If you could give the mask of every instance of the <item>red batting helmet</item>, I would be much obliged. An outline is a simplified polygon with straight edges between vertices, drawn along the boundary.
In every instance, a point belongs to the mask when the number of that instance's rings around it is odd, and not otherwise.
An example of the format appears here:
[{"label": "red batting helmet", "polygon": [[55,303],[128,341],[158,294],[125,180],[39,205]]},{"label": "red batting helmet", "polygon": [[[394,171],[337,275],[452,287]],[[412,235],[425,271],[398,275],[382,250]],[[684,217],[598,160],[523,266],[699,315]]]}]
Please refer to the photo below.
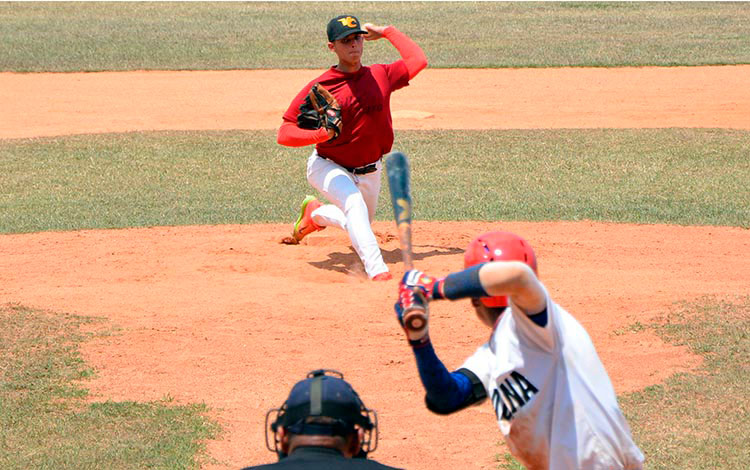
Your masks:
[{"label": "red batting helmet", "polygon": [[[535,254],[530,244],[520,237],[510,232],[498,231],[481,234],[473,240],[466,249],[464,259],[466,268],[485,262],[496,261],[521,261],[530,266],[538,276],[537,263]],[[496,296],[492,297],[484,297],[479,300],[487,307],[506,307],[508,304],[506,296]]]}]

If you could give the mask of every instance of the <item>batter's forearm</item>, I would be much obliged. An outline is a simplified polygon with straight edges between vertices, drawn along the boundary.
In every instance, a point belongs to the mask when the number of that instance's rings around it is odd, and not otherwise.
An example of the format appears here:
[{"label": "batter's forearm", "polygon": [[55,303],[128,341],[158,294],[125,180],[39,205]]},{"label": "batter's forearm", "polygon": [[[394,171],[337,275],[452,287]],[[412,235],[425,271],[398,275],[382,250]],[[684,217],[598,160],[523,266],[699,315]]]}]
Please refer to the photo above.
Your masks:
[{"label": "batter's forearm", "polygon": [[472,392],[472,386],[469,380],[463,375],[459,373],[450,373],[437,356],[430,342],[420,347],[413,349],[422,383],[425,389],[427,401],[431,410],[440,413],[449,413],[462,408]]},{"label": "batter's forearm", "polygon": [[399,52],[406,65],[410,79],[416,75],[427,66],[427,60],[426,56],[421,48],[405,34],[400,31],[393,26],[389,26],[383,31],[383,36],[388,39]]}]

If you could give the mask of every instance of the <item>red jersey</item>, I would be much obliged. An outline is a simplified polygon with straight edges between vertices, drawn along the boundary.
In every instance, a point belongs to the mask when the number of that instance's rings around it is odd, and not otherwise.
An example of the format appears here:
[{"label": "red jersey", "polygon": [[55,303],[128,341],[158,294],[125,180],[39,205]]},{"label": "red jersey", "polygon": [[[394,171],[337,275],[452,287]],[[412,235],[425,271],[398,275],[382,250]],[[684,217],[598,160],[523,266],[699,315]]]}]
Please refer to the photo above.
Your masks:
[{"label": "red jersey", "polygon": [[284,121],[296,124],[300,106],[314,83],[319,83],[333,94],[342,108],[342,133],[335,139],[315,144],[318,154],[346,167],[359,167],[375,162],[391,150],[394,138],[390,108],[390,97],[392,92],[409,85],[409,72],[403,59],[390,64],[376,64],[369,66],[362,66],[358,71],[351,73],[344,73],[332,67],[301,90],[292,102],[283,117]]}]

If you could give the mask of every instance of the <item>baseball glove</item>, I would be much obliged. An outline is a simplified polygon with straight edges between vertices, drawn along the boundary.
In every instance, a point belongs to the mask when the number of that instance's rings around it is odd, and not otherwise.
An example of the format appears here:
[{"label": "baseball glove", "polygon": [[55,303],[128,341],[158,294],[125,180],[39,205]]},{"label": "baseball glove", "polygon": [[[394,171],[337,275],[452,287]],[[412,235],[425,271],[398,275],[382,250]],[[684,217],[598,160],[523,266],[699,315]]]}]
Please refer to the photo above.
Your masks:
[{"label": "baseball glove", "polygon": [[340,135],[342,128],[341,107],[334,96],[320,84],[316,83],[312,87],[308,95],[311,105],[318,113],[320,117],[322,125],[328,130],[332,130],[334,134],[332,139],[336,138]]},{"label": "baseball glove", "polygon": [[297,123],[299,128],[306,129],[312,129],[310,130],[319,129],[323,124],[323,119],[321,114],[313,107],[309,93],[299,108],[300,112],[297,117]]}]

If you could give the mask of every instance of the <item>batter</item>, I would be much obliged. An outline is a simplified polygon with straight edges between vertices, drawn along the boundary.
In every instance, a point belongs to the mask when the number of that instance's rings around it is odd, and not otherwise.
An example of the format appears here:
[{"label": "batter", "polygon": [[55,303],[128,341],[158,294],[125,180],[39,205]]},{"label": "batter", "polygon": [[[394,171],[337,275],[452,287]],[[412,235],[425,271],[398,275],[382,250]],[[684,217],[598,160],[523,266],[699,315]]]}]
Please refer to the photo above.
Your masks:
[{"label": "batter", "polygon": [[[375,215],[381,184],[382,156],[391,150],[394,138],[390,108],[390,97],[392,92],[408,85],[410,80],[426,67],[428,60],[419,46],[393,26],[360,25],[359,19],[351,15],[342,15],[330,20],[327,27],[328,47],[338,57],[338,64],[307,84],[295,97],[283,117],[277,140],[280,145],[296,147],[316,144],[307,162],[307,181],[331,203],[323,205],[316,197],[308,196],[303,202],[291,237],[285,238],[284,243],[297,244],[307,235],[330,226],[335,226],[347,231],[353,246],[363,263],[368,277],[374,280],[388,280],[392,277],[384,261],[371,225]],[[336,99],[341,108],[341,129],[338,136],[330,128],[308,129],[300,128],[297,119],[302,105],[312,86],[316,83],[328,90]],[[363,66],[361,61],[364,40],[377,40],[384,37],[399,51],[402,58],[394,63]]]},{"label": "batter", "polygon": [[585,329],[566,311],[552,300],[543,284],[538,280],[536,257],[530,245],[520,237],[507,232],[489,232],[474,239],[465,253],[465,269],[438,280],[415,270],[406,273],[400,285],[396,312],[403,326],[403,310],[417,304],[427,305],[429,300],[470,298],[480,320],[492,330],[490,338],[456,371],[450,374],[437,356],[430,342],[427,325],[418,331],[406,330],[426,393],[426,407],[439,414],[449,414],[489,398],[494,409],[499,427],[512,454],[529,470],[641,470],[645,459],[633,441],[629,427],[619,408],[612,384]]}]

